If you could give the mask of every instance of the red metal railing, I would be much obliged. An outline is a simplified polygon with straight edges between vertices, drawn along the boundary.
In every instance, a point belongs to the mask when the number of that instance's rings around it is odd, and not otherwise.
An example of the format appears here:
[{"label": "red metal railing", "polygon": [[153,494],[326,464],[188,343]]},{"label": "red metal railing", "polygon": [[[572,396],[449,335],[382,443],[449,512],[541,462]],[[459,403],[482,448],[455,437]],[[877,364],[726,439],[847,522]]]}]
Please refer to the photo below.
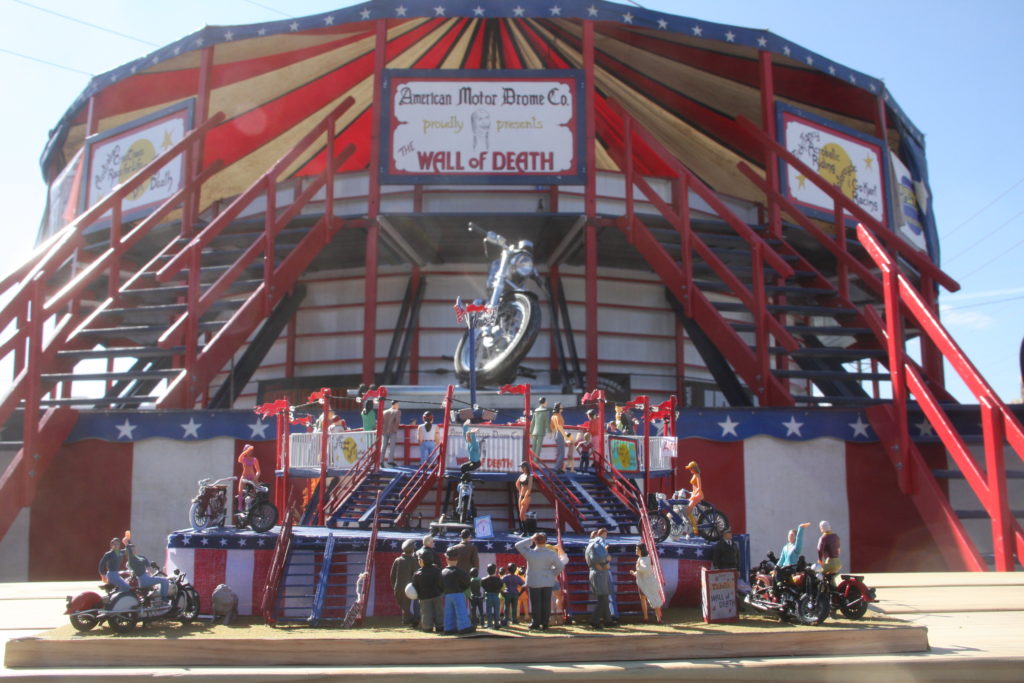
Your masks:
[{"label": "red metal railing", "polygon": [[[379,447],[379,440],[369,447],[343,477],[331,495],[330,501],[324,502],[322,517],[318,510],[318,523],[322,526],[340,509],[344,506],[349,499],[363,484],[371,473],[376,471],[377,456],[376,451]],[[322,484],[320,501],[325,501],[326,495],[326,479]],[[320,457],[327,458],[326,453]]]},{"label": "red metal railing", "polygon": [[346,616],[345,626],[351,626],[353,619],[357,625],[362,625],[370,588],[372,584],[373,570],[375,560],[376,542],[378,537],[381,494],[378,490],[375,503],[373,519],[363,571],[357,581],[357,599],[354,607],[354,617],[352,609]]},{"label": "red metal railing", "polygon": [[[262,322],[342,224],[333,214],[333,177],[336,170],[354,151],[354,145],[348,145],[338,154],[334,153],[337,120],[354,104],[353,98],[347,97],[289,151],[196,235],[157,272],[158,282],[167,282],[187,269],[187,309],[171,323],[157,343],[163,348],[184,344],[184,372],[172,381],[157,405],[162,408],[189,408],[204,389],[256,327]],[[212,284],[200,293],[201,254],[253,201],[262,196],[266,202],[264,230],[226,271]],[[199,352],[197,343],[200,318],[217,302],[248,267],[262,258],[263,281],[214,337]],[[293,202],[279,214],[276,209],[277,178],[304,155],[314,153],[322,147],[326,149],[327,162],[322,172],[311,178]],[[278,233],[312,201],[322,188],[327,194],[323,214],[303,238],[278,265],[275,247]]]},{"label": "red metal railing", "polygon": [[292,539],[293,517],[290,507],[285,515],[268,572],[266,586],[260,607],[260,612],[263,616],[267,624],[272,625],[276,622],[275,609],[283,574],[284,567],[290,550]]},{"label": "red metal railing", "polygon": [[[611,128],[611,121],[601,121],[599,130],[606,142],[609,154],[623,170],[626,182],[626,215],[616,223],[626,234],[632,245],[643,255],[682,304],[687,316],[695,319],[725,352],[738,373],[758,396],[762,405],[790,405],[794,402],[787,386],[770,373],[770,336],[775,338],[777,345],[791,351],[799,348],[799,343],[769,311],[765,284],[766,268],[770,268],[783,278],[791,277],[795,272],[764,240],[730,209],[718,196],[615,102],[611,100],[612,108],[622,120],[622,133]],[[749,246],[751,253],[752,289],[747,287],[735,274],[692,229],[688,196],[692,190]],[[694,283],[692,264],[694,256],[701,257],[728,288],[728,292],[745,305],[754,319],[756,352],[744,341]],[[678,210],[666,202],[634,168],[632,151],[635,143],[643,144],[675,173],[679,199]],[[638,189],[678,232],[681,245],[681,265],[670,255],[633,211],[634,188]],[[623,143],[616,142],[621,134]]]},{"label": "red metal railing", "polygon": [[[870,317],[879,336],[888,342],[890,371],[893,385],[893,400],[891,417],[897,420],[896,447],[901,490],[908,494],[916,494],[926,479],[935,480],[931,472],[911,450],[906,423],[907,397],[912,394],[991,519],[996,571],[1010,571],[1014,569],[1013,557],[1024,558],[1024,533],[1014,517],[1008,501],[1004,449],[1006,442],[1024,461],[1024,428],[968,358],[936,316],[920,291],[900,272],[896,263],[872,232],[858,224],[856,235],[884,276],[886,318],[884,331],[880,317],[872,310]],[[985,455],[985,471],[981,470],[926,380],[920,368],[908,358],[903,347],[901,326],[904,315],[912,319],[947,360],[980,403]],[[970,569],[979,569],[977,552],[963,534],[957,538],[960,553]],[[930,498],[936,495],[948,506],[936,485],[923,489]],[[953,510],[944,511],[947,518]]]},{"label": "red metal railing", "polygon": [[579,498],[569,490],[555,472],[549,468],[531,450],[528,451],[528,456],[535,482],[538,488],[552,503],[556,509],[556,515],[560,513],[561,519],[565,521],[577,532],[583,532],[583,520]]}]

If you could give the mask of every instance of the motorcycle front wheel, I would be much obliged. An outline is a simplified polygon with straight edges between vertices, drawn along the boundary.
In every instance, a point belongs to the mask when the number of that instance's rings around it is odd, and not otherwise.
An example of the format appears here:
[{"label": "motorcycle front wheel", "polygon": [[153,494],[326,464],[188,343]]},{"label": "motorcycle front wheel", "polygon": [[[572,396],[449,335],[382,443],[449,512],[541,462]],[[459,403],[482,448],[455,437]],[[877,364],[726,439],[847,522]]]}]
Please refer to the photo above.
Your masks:
[{"label": "motorcycle front wheel", "polygon": [[127,633],[133,630],[138,620],[140,604],[136,596],[130,593],[124,593],[115,598],[109,610],[118,614],[112,614],[108,619],[111,628],[117,633]]},{"label": "motorcycle front wheel", "polygon": [[[541,322],[541,316],[539,304],[535,296],[528,292],[514,292],[502,300],[491,325],[479,320],[474,330],[475,362],[478,384],[498,385],[512,382],[515,378],[519,364],[529,351],[537,338]],[[454,360],[455,375],[461,380],[468,380],[470,367],[469,356],[468,329],[463,335],[456,349]]]},{"label": "motorcycle front wheel", "polygon": [[726,529],[730,528],[727,517],[720,511],[713,509],[700,512],[698,520],[698,529],[699,535],[707,541],[716,542],[721,539]]},{"label": "motorcycle front wheel", "polygon": [[98,620],[94,615],[86,613],[79,613],[70,615],[70,621],[72,625],[77,631],[84,632],[92,630],[98,624]]},{"label": "motorcycle front wheel", "polygon": [[180,613],[179,617],[182,623],[186,624],[191,622],[198,618],[200,611],[200,600],[198,592],[190,585],[180,588],[180,593],[185,594],[187,598],[187,605],[184,611]]},{"label": "motorcycle front wheel", "polygon": [[796,607],[797,617],[800,622],[806,625],[820,625],[827,617],[830,607],[829,601],[821,596],[808,592],[801,595],[797,602]]},{"label": "motorcycle front wheel", "polygon": [[211,523],[205,505],[200,502],[193,502],[190,508],[189,515],[191,525],[194,530],[198,532],[203,530]]},{"label": "motorcycle front wheel", "polygon": [[262,502],[256,504],[251,510],[249,514],[250,527],[257,532],[265,532],[272,528],[277,521],[278,517],[278,511],[274,505],[268,502]]},{"label": "motorcycle front wheel", "polygon": [[650,517],[650,523],[653,536],[656,543],[661,543],[669,536],[670,526],[668,518],[661,514],[657,514]]}]

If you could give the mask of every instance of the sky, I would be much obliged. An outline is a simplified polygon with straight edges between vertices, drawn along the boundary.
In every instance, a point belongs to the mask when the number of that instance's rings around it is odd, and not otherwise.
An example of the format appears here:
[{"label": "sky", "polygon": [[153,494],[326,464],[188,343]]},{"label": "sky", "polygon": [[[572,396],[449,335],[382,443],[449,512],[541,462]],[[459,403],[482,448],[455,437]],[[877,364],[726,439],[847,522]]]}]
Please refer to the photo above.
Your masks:
[{"label": "sky", "polygon": [[[1024,3],[1017,0],[867,0],[835,4],[818,0],[649,0],[627,4],[708,21],[767,30],[839,63],[882,80],[910,118],[924,134],[944,269],[963,287],[957,294],[943,293],[940,299],[944,324],[1001,397],[1007,401],[1021,400],[1019,357],[1024,329],[1024,278],[1016,268],[1024,262],[1024,69],[1018,41],[1024,22]],[[0,204],[4,212],[0,275],[10,272],[31,253],[47,193],[37,163],[50,131],[94,74],[102,73],[185,36],[204,25],[249,24],[320,13],[356,4],[337,0],[145,0],[0,0],[0,84],[5,94],[0,112],[0,130],[4,132],[0,168]],[[977,402],[948,369],[946,382],[956,398],[965,403]],[[444,4],[444,0],[406,0],[407,6]],[[519,0],[525,6],[539,0]]]}]

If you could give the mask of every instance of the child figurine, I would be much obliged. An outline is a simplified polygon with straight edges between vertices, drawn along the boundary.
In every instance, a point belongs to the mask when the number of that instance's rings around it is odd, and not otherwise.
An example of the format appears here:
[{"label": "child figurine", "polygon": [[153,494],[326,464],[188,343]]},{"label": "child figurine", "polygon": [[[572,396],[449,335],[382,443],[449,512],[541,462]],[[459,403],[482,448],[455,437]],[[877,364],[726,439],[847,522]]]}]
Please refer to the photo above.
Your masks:
[{"label": "child figurine", "polygon": [[575,446],[575,450],[579,456],[579,466],[577,471],[580,473],[585,473],[589,470],[590,464],[591,452],[593,448],[591,440],[591,432],[585,432]]},{"label": "child figurine", "polygon": [[420,625],[423,631],[440,633],[444,630],[443,619],[444,615],[442,573],[435,563],[436,555],[432,549],[422,548],[416,553],[420,568],[413,576],[412,583],[416,591],[420,609]]},{"label": "child figurine", "polygon": [[470,614],[471,620],[474,625],[483,625],[484,621],[484,613],[482,581],[479,577],[478,568],[474,567],[469,570],[470,580],[470,585],[469,589],[470,597]]},{"label": "child figurine", "polygon": [[461,480],[457,487],[457,497],[458,501],[457,506],[458,519],[461,524],[468,524],[472,522],[471,508],[471,504],[473,493],[473,485],[470,473],[466,472],[461,475]]},{"label": "child figurine", "polygon": [[468,573],[457,566],[458,554],[453,548],[448,548],[445,554],[448,565],[442,572],[441,576],[444,589],[444,634],[462,634],[474,632],[467,608],[465,594],[470,585],[470,577]]},{"label": "child figurine", "polygon": [[500,610],[501,594],[504,585],[502,579],[498,577],[496,564],[490,563],[487,567],[487,572],[488,576],[481,581],[481,585],[484,591],[484,596],[486,619],[486,627],[496,629],[500,628],[501,625],[499,615]]},{"label": "child figurine", "polygon": [[514,563],[508,563],[505,576],[502,578],[505,588],[504,595],[505,611],[504,624],[514,623],[518,624],[518,616],[517,612],[520,595],[526,582],[517,574],[518,566]]}]

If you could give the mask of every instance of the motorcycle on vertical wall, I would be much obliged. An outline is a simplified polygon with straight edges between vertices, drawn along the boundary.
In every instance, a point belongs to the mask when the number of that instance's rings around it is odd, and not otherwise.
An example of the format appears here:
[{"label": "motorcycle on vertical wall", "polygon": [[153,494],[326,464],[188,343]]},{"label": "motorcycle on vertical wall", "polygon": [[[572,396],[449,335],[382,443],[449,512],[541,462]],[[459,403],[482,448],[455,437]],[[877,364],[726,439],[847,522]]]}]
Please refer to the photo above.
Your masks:
[{"label": "motorcycle on vertical wall", "polygon": [[[535,266],[531,242],[523,240],[513,244],[504,237],[470,222],[469,231],[482,235],[486,254],[488,244],[501,248],[500,257],[491,263],[487,285],[486,312],[476,314],[473,320],[475,361],[478,384],[499,385],[514,381],[519,364],[535,342],[541,323],[541,314],[537,296],[523,287],[529,278],[543,287]],[[455,374],[461,381],[467,381],[470,373],[469,330],[463,334],[455,352],[454,361]]]}]

